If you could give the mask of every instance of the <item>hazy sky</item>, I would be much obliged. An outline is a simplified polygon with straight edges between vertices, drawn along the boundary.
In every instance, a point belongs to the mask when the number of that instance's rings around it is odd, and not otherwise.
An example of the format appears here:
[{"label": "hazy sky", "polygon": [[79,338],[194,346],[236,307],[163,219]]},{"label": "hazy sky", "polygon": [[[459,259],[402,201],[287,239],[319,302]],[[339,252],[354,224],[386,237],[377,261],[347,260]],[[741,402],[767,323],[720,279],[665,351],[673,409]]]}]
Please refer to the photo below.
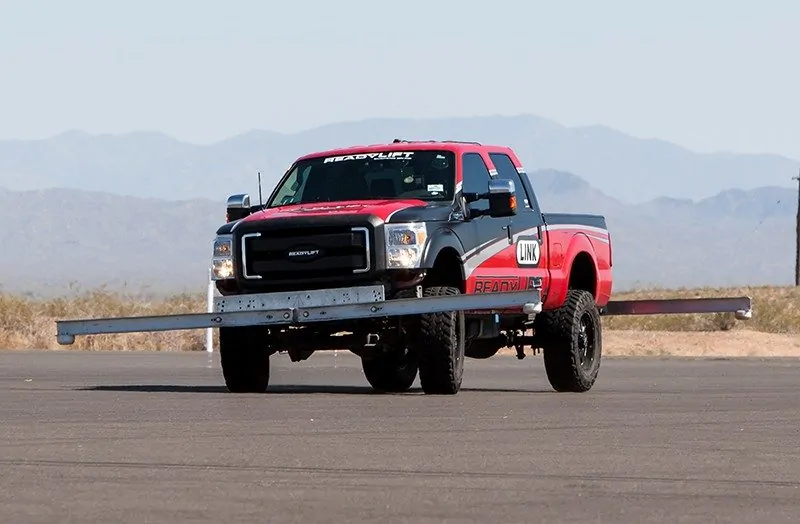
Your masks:
[{"label": "hazy sky", "polygon": [[137,130],[157,130],[188,141],[206,143],[258,128],[290,132],[331,122],[381,116],[426,117],[532,113],[569,125],[605,124],[637,136],[663,138],[700,151],[774,152],[800,159],[800,2],[796,0],[570,1],[369,1],[161,0],[0,0],[0,138],[43,138],[70,129],[115,133]]}]

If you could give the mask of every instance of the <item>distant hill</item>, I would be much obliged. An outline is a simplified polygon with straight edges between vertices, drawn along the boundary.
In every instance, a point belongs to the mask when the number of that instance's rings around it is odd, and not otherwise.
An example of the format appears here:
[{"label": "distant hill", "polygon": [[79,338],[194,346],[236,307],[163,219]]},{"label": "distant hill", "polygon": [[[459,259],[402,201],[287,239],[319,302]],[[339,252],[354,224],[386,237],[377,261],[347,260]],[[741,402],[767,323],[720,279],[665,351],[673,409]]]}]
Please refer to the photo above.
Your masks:
[{"label": "distant hill", "polygon": [[[105,284],[117,288],[125,284],[135,292],[146,286],[155,293],[204,289],[213,235],[224,219],[224,200],[233,184],[224,177],[215,182],[221,194],[213,199],[169,201],[71,189],[52,189],[20,192],[0,189],[0,219],[4,225],[0,233],[0,242],[5,248],[0,261],[0,285],[3,290],[53,296],[69,292],[71,281],[85,289]],[[602,192],[574,174],[543,169],[529,174],[544,211],[604,213],[607,217],[614,245],[615,288],[622,290],[641,285],[682,286],[792,283],[794,262],[794,218],[796,193],[791,189],[765,187],[748,191],[730,190],[697,202],[663,198],[631,206]]]},{"label": "distant hill", "polygon": [[212,241],[217,228],[224,220],[224,203],[204,200],[174,201],[147,199],[68,189],[52,189],[21,192],[0,190],[0,220],[5,226],[0,232],[1,245],[17,247],[0,257],[0,290],[47,295],[67,293],[73,283],[82,289],[105,285],[119,289],[126,285],[138,293],[144,286],[155,293],[203,289]]},{"label": "distant hill", "polygon": [[641,203],[660,197],[695,200],[713,197],[725,188],[748,190],[763,186],[790,187],[791,178],[800,168],[799,161],[775,155],[700,154],[661,140],[636,138],[605,127],[566,127],[552,121],[529,115],[511,117],[497,116],[422,120],[400,119],[377,119],[333,124],[293,134],[256,130],[207,146],[188,144],[159,133],[131,133],[119,135],[92,135],[79,131],[70,131],[46,140],[0,140],[0,187],[21,190],[61,187],[174,200],[202,198],[220,201],[229,193],[245,191],[257,196],[256,172],[261,169],[266,192],[296,156],[312,151],[362,143],[390,142],[393,138],[474,140],[514,146],[527,168],[573,172],[604,193],[626,203]]}]

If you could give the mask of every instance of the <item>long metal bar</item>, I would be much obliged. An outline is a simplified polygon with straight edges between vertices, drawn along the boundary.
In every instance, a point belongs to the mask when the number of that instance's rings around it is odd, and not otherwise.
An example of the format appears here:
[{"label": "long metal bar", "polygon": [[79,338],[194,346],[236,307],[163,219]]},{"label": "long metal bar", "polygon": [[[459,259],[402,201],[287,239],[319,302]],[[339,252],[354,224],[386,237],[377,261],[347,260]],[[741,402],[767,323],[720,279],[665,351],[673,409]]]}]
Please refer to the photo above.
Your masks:
[{"label": "long metal bar", "polygon": [[192,313],[188,314],[109,318],[74,320],[63,320],[57,321],[57,340],[59,344],[64,345],[72,344],[76,335],[105,334],[196,329],[235,326],[270,325],[291,322],[293,310],[287,309],[264,311],[242,311],[223,313]]},{"label": "long metal bar", "polygon": [[723,313],[727,312],[734,313],[737,319],[745,320],[752,318],[752,301],[751,297],[741,297],[707,298],[667,299],[654,299],[610,301],[603,311],[603,315],[641,315],[674,314]]},{"label": "long metal bar", "polygon": [[473,310],[482,311],[496,309],[520,308],[524,313],[530,313],[541,309],[541,295],[537,289],[516,292],[400,299],[378,302],[295,308],[282,308],[266,310],[201,313],[174,315],[111,318],[57,321],[57,339],[59,344],[65,345],[72,344],[76,335],[182,330],[234,326],[271,325],[288,325],[302,323],[418,314],[457,310]]},{"label": "long metal bar", "polygon": [[[483,312],[518,308],[527,315],[541,311],[541,297],[539,289],[512,292],[401,299],[376,302],[328,305],[324,306],[189,314],[109,318],[57,321],[57,339],[59,344],[66,345],[74,343],[75,335],[103,334],[212,328],[233,326],[284,325],[329,321],[420,314],[455,310]],[[733,312],[739,320],[752,318],[752,301],[750,297],[729,297],[725,298],[658,299],[610,301],[602,311],[602,315],[640,315]]]}]

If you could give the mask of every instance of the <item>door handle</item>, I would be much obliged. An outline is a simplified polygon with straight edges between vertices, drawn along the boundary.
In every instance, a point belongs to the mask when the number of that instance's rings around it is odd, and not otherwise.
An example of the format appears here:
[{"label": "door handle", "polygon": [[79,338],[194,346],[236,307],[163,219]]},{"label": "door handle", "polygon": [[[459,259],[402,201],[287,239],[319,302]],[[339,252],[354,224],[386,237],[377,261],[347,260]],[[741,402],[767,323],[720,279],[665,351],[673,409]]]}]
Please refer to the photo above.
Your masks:
[{"label": "door handle", "polygon": [[513,244],[513,238],[511,226],[510,224],[506,226],[503,226],[502,229],[506,231],[507,235],[508,242],[509,244]]}]

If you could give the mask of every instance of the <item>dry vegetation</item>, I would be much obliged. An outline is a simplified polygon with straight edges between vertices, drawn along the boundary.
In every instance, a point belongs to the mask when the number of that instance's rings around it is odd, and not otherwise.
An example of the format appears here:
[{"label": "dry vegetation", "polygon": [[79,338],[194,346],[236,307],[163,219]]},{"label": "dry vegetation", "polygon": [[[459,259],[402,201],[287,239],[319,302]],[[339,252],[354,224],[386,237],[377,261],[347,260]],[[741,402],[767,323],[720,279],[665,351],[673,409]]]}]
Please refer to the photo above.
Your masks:
[{"label": "dry vegetation", "polygon": [[[735,321],[731,315],[691,315],[608,317],[604,319],[606,332],[604,348],[607,355],[635,354],[654,355],[680,354],[685,355],[749,355],[753,356],[786,355],[800,356],[800,287],[754,287],[733,289],[653,290],[614,294],[615,299],[750,295],[754,302],[754,316],[749,322]],[[0,349],[34,349],[130,350],[134,349],[191,351],[203,349],[204,334],[202,330],[171,332],[84,336],[76,338],[74,346],[57,346],[55,339],[55,319],[65,319],[170,314],[205,311],[204,295],[182,295],[161,299],[151,299],[99,290],[68,299],[37,300],[0,293]]]},{"label": "dry vegetation", "polygon": [[202,350],[205,336],[202,330],[81,336],[77,338],[73,346],[58,346],[55,337],[55,320],[62,319],[98,318],[125,316],[155,315],[204,312],[206,305],[205,295],[179,295],[166,298],[151,299],[99,290],[79,295],[75,298],[61,298],[49,300],[37,300],[0,293],[0,349],[73,349],[96,350],[106,349],[129,350]]}]

